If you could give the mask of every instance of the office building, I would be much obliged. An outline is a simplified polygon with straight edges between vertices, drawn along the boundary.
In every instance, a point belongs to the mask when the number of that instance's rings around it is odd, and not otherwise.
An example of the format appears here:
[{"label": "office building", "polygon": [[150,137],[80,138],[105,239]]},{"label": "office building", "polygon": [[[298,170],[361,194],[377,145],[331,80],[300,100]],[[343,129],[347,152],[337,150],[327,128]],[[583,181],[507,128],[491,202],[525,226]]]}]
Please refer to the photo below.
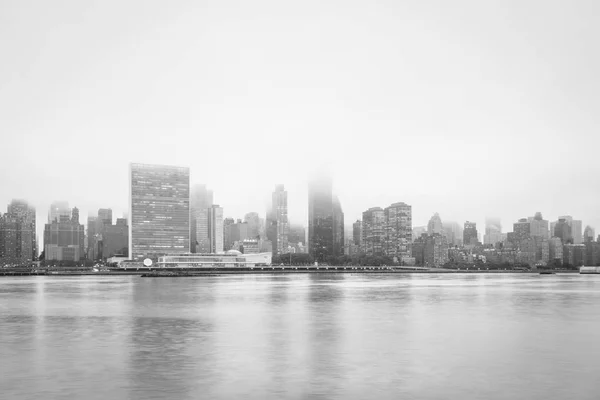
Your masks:
[{"label": "office building", "polygon": [[531,237],[531,225],[527,218],[520,218],[519,221],[513,224],[513,235],[511,235],[511,239],[515,248],[519,248],[522,247],[523,243]]},{"label": "office building", "polygon": [[334,243],[333,250],[333,256],[340,256],[344,255],[345,230],[344,219],[344,214],[342,209],[341,204],[337,196],[334,196],[333,201],[333,239]]},{"label": "office building", "polygon": [[372,207],[362,213],[362,239],[363,247],[362,252],[368,256],[383,256],[386,244],[386,234],[385,211],[380,207]]},{"label": "office building", "polygon": [[0,265],[4,264],[13,263],[17,264],[31,262],[37,258],[36,223],[36,215],[35,208],[31,206],[24,200],[12,200],[7,209],[7,213],[3,215],[0,214]]},{"label": "office building", "polygon": [[546,239],[550,238],[549,231],[549,221],[544,219],[543,218],[541,212],[536,212],[535,216],[528,218],[530,225],[530,235],[533,237],[538,237]]},{"label": "office building", "polygon": [[308,192],[308,213],[309,217],[308,230],[308,246],[310,255],[319,263],[326,261],[329,257],[334,255],[334,212],[332,182],[330,177],[326,173],[319,176],[313,177],[309,183]]},{"label": "office building", "polygon": [[549,261],[551,262],[555,260],[558,260],[562,265],[563,257],[563,245],[562,240],[558,237],[553,237],[548,240],[549,248]]},{"label": "office building", "polygon": [[[411,247],[413,231],[412,226],[412,206],[402,202],[396,202],[385,208],[384,213],[384,238],[385,242],[384,251],[384,255],[395,258],[399,263],[403,259],[411,257]],[[433,228],[441,230],[441,219],[438,227],[437,225]]]},{"label": "office building", "polygon": [[430,219],[428,223],[427,231],[428,235],[439,234],[441,235],[444,232],[443,227],[442,221],[439,215],[439,213],[435,213]]},{"label": "office building", "polygon": [[85,229],[83,225],[79,223],[79,211],[75,206],[68,217],[62,209],[57,221],[56,217],[49,223],[45,225],[44,234],[44,251],[46,260],[65,261],[79,261],[84,258],[84,245]]},{"label": "office building", "polygon": [[459,223],[452,221],[447,221],[443,224],[444,234],[447,238],[447,242],[449,246],[463,246],[463,231],[461,226]]},{"label": "office building", "polygon": [[130,164],[130,186],[129,257],[134,260],[138,260],[146,258],[157,259],[160,255],[185,253],[190,252],[190,180],[189,168],[172,166],[141,164]]},{"label": "office building", "polygon": [[466,221],[464,224],[463,235],[463,242],[464,246],[470,246],[468,247],[476,246],[479,242],[478,238],[478,234],[475,222]]},{"label": "office building", "polygon": [[591,226],[587,225],[584,230],[583,237],[584,243],[590,241],[594,241],[595,239],[595,230]]},{"label": "office building", "polygon": [[250,212],[245,215],[244,220],[248,225],[248,233],[249,237],[255,239],[259,238],[261,230],[261,219],[258,213],[254,212]]},{"label": "office building", "polygon": [[362,222],[361,220],[357,220],[357,221],[353,223],[353,227],[352,236],[354,244],[360,247],[361,247],[362,243],[361,239],[362,237],[361,233],[362,227]]},{"label": "office building", "polygon": [[447,240],[445,236],[441,234],[436,233],[429,235],[428,234],[425,240],[424,253],[423,257],[425,266],[437,268],[441,267],[449,261]]},{"label": "office building", "polygon": [[229,217],[224,219],[223,223],[224,241],[223,243],[224,251],[227,251],[234,248],[233,245],[234,244],[236,240],[233,240],[232,233],[232,227],[235,223],[235,219]]},{"label": "office building", "polygon": [[484,238],[484,245],[490,245],[494,246],[499,243],[501,243],[505,240],[506,236],[502,232],[502,228],[500,219],[496,218],[486,218],[486,224]]},{"label": "office building", "polygon": [[60,221],[60,217],[66,217],[70,219],[72,210],[69,206],[68,202],[64,201],[56,201],[51,204],[48,215],[48,223],[52,223],[52,221]]},{"label": "office building", "polygon": [[191,190],[190,205],[190,251],[193,253],[209,253],[211,248],[209,233],[209,210],[213,204],[213,191],[207,189],[206,185],[202,184],[194,184]]},{"label": "office building", "polygon": [[273,244],[273,255],[288,253],[288,231],[289,233],[288,216],[287,191],[286,192],[283,185],[280,184],[275,187],[272,197],[271,209],[269,215],[271,217],[266,219],[271,222],[267,224],[270,228],[272,233],[269,238]]},{"label": "office building", "polygon": [[564,245],[573,243],[573,238],[571,225],[564,218],[560,218],[554,225],[553,236],[560,238],[563,244]]},{"label": "office building", "polygon": [[[105,259],[119,255],[128,255],[129,231],[128,221],[123,218],[118,218],[115,224],[104,224],[100,242],[101,244],[101,258],[105,260]],[[108,218],[104,220],[108,223]]]},{"label": "office building", "polygon": [[223,246],[223,241],[224,237],[223,232],[223,209],[218,205],[212,205],[208,210],[208,225],[209,253],[221,253],[224,251]]}]

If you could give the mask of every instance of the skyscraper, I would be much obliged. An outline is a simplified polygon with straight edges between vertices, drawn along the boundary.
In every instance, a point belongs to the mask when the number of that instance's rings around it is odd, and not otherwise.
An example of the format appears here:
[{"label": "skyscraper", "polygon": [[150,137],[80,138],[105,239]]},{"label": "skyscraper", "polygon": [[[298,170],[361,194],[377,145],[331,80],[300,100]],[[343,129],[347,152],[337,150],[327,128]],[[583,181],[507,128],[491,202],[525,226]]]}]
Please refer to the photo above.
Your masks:
[{"label": "skyscraper", "polygon": [[503,241],[505,237],[502,233],[502,229],[500,219],[496,218],[486,218],[486,225],[484,237],[484,244],[489,245],[494,245]]},{"label": "skyscraper", "polygon": [[570,227],[571,235],[571,239],[573,244],[582,244],[583,240],[582,221],[580,220],[574,220],[572,216],[568,215],[563,216],[559,216],[558,221],[551,224],[551,229],[553,233],[556,226],[562,219]]},{"label": "skyscraper", "polygon": [[588,225],[585,227],[584,234],[584,242],[593,241],[594,241],[595,237],[595,229]]},{"label": "skyscraper", "polygon": [[[413,231],[412,228],[412,206],[402,202],[397,202],[384,209],[385,229],[385,244],[384,255],[391,257],[397,257],[400,262],[402,258],[406,258],[411,256],[411,247]],[[438,226],[432,227],[433,228],[441,230],[441,218]]]},{"label": "skyscraper", "polygon": [[245,215],[244,220],[244,221],[248,223],[248,234],[251,239],[255,239],[259,237],[260,233],[260,218],[258,213],[254,212],[250,212]]},{"label": "skyscraper", "polygon": [[438,234],[442,234],[443,232],[443,228],[442,221],[439,215],[439,213],[435,213],[430,219],[428,225],[428,229],[427,231],[429,235]]},{"label": "skyscraper", "polygon": [[130,164],[130,193],[129,254],[130,258],[138,260],[148,257],[154,259],[165,254],[188,253],[190,248],[190,201],[189,168],[159,165],[137,164]]},{"label": "skyscraper", "polygon": [[113,221],[112,214],[112,209],[108,208],[110,209],[99,209],[98,212],[98,220],[102,222],[102,224],[112,225],[112,219]]},{"label": "skyscraper", "polygon": [[190,248],[192,253],[211,253],[211,247],[209,237],[209,210],[213,204],[213,191],[207,189],[206,185],[202,184],[197,184],[192,187],[190,203],[191,222],[190,241]]},{"label": "skyscraper", "polygon": [[80,261],[84,256],[84,246],[85,230],[83,225],[79,223],[79,210],[74,206],[69,216],[64,215],[64,211],[60,214],[59,219],[52,219],[51,222],[45,225],[44,234],[44,251],[46,260],[69,261]]},{"label": "skyscraper", "polygon": [[60,221],[60,216],[65,216],[69,218],[71,217],[71,210],[67,201],[54,201],[51,205],[48,216],[48,223],[52,223],[53,220]]},{"label": "skyscraper", "polygon": [[288,230],[289,232],[288,216],[287,191],[284,190],[284,185],[276,185],[275,190],[272,194],[272,205],[271,215],[274,232],[273,237],[268,239],[272,240],[273,249],[273,254],[283,254],[288,252]]},{"label": "skyscraper", "polygon": [[345,230],[344,221],[344,214],[338,197],[334,195],[333,202],[333,234],[334,238],[333,255],[336,256],[340,256],[344,254],[344,241],[345,235],[344,228]]},{"label": "skyscraper", "polygon": [[357,220],[357,221],[353,223],[353,238],[354,244],[360,247],[362,242],[361,239],[362,222],[361,220]]},{"label": "skyscraper", "polygon": [[222,253],[224,248],[223,241],[224,237],[223,230],[223,209],[218,205],[212,205],[208,210],[208,229],[209,251],[207,252],[214,253]]},{"label": "skyscraper", "polygon": [[573,244],[573,238],[571,225],[564,218],[560,218],[554,225],[554,229],[553,236],[561,239],[563,245],[568,244]]},{"label": "skyscraper", "polygon": [[332,182],[328,175],[322,175],[312,179],[309,184],[308,193],[309,223],[309,253],[316,261],[321,262],[325,261],[327,257],[334,255],[334,222]]},{"label": "skyscraper", "polygon": [[384,210],[380,207],[372,207],[362,213],[362,239],[363,247],[362,251],[369,256],[383,256],[386,245],[386,232],[385,215]]},{"label": "skyscraper", "polygon": [[464,246],[474,246],[478,244],[478,234],[476,226],[476,223],[468,221],[464,222],[463,237],[463,242]]},{"label": "skyscraper", "polygon": [[541,212],[536,212],[534,217],[531,217],[528,219],[530,224],[530,233],[532,237],[537,237],[545,239],[549,239],[549,221],[544,219],[543,218]]},{"label": "skyscraper", "polygon": [[37,256],[36,225],[36,214],[35,209],[23,200],[13,200],[7,207],[7,212],[4,216],[0,216],[0,262],[11,262],[21,263],[35,260]]}]

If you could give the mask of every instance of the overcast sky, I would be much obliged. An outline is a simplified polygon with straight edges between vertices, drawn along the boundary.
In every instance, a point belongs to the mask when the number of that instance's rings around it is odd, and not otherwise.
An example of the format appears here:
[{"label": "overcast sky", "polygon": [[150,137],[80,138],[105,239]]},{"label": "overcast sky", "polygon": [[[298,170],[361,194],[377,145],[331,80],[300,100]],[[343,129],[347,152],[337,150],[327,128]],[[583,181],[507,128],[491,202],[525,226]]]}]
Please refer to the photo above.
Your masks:
[{"label": "overcast sky", "polygon": [[130,162],[161,163],[191,167],[192,183],[208,183],[227,217],[242,218],[247,211],[263,211],[276,182],[285,184],[289,194],[289,211],[292,222],[307,223],[307,177],[315,162],[330,162],[347,225],[368,208],[403,201],[413,205],[413,225],[424,225],[435,211],[445,220],[476,220],[481,233],[486,215],[501,217],[505,232],[518,219],[541,211],[548,220],[567,213],[600,229],[600,53],[600,2],[555,0],[355,1],[348,0],[256,1],[47,1],[5,0],[0,1],[0,203],[2,210],[12,198],[24,198],[37,207],[39,223],[45,221],[50,202],[63,199],[80,208],[84,219],[89,211],[110,206],[119,217],[128,207],[128,166]]}]

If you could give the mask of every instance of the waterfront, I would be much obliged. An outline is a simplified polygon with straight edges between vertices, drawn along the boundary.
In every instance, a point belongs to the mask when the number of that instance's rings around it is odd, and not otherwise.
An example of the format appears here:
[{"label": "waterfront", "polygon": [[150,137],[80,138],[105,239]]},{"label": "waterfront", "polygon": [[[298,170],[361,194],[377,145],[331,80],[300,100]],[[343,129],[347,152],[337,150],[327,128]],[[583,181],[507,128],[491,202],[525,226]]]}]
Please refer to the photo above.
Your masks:
[{"label": "waterfront", "polygon": [[600,369],[600,276],[520,274],[343,274],[239,275],[178,279],[174,278],[144,279],[136,276],[14,277],[0,279],[0,382],[3,398],[169,399],[230,398],[417,399],[596,399],[600,388],[598,373]]}]

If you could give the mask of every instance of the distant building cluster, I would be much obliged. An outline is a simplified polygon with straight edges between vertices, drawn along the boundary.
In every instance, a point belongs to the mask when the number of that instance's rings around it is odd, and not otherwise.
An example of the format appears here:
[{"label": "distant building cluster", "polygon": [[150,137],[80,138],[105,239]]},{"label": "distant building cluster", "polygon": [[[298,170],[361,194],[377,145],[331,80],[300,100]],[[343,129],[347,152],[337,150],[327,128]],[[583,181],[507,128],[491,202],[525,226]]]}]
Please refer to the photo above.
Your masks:
[{"label": "distant building cluster", "polygon": [[204,184],[190,184],[190,168],[163,165],[131,164],[129,171],[130,187],[129,210],[126,216],[113,220],[112,208],[101,208],[93,215],[89,214],[85,225],[80,222],[79,209],[64,201],[51,203],[40,250],[36,236],[36,209],[23,200],[14,200],[8,205],[6,213],[0,215],[0,265],[29,263],[38,259],[61,262],[99,261],[121,257],[139,261],[148,258],[155,260],[168,255],[189,254],[222,254],[228,251],[249,254],[271,253],[274,257],[302,253],[315,262],[328,263],[358,258],[399,265],[414,265],[438,268],[455,264],[519,264],[531,266],[576,266],[600,264],[600,239],[593,228],[568,215],[559,216],[556,221],[547,221],[540,212],[513,222],[511,232],[504,232],[499,218],[487,218],[482,242],[476,223],[469,221],[460,224],[454,221],[444,221],[438,212],[434,214],[425,226],[413,226],[411,205],[399,201],[384,208],[377,206],[366,209],[346,232],[342,205],[334,192],[331,178],[325,173],[310,180],[308,190],[308,226],[291,223],[288,216],[288,193],[282,183],[275,186],[264,218],[257,212],[248,212],[241,218],[225,217],[224,209],[214,202],[213,192]]}]

